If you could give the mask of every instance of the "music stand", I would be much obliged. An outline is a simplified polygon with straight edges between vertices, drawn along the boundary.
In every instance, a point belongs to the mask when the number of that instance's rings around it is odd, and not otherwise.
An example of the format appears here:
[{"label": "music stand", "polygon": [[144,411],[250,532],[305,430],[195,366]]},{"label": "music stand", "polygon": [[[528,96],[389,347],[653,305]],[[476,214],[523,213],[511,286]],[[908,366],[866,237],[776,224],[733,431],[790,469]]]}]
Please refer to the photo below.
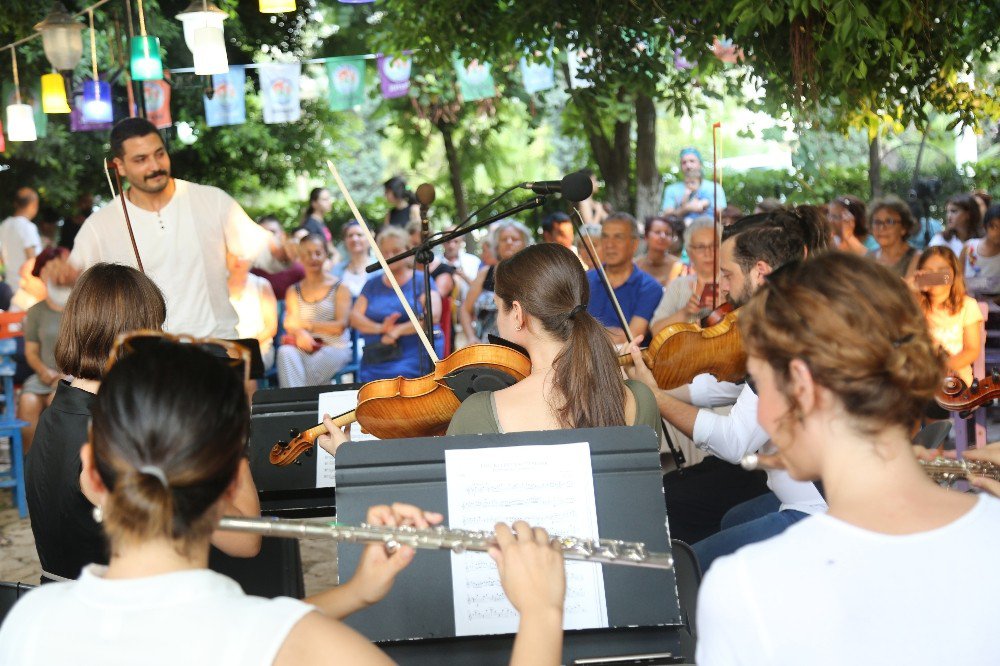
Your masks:
[{"label": "music stand", "polygon": [[[659,461],[659,443],[650,427],[639,426],[627,428],[604,428],[347,443],[338,450],[337,467],[338,520],[350,524],[362,523],[368,506],[399,501],[418,505],[446,515],[448,507],[445,480],[445,450],[581,442],[590,443],[599,530],[602,537],[645,542],[650,550],[670,551]],[[390,656],[402,663],[427,664],[508,663],[513,636],[456,637],[451,582],[451,561],[448,552],[420,551],[412,564],[397,579],[389,595],[372,608],[354,614],[345,621],[379,644]],[[579,658],[661,653],[680,654],[679,631],[682,625],[674,572],[603,565],[610,628],[565,632],[564,664]],[[344,542],[337,548],[341,581],[350,577],[357,565],[362,547]]]}]

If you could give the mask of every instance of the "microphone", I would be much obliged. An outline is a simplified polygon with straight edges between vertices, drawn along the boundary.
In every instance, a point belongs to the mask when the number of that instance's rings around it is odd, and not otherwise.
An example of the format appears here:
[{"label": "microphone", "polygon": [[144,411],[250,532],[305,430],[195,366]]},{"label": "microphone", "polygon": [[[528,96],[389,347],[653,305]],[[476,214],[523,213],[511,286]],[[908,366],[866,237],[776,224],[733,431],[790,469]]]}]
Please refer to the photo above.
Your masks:
[{"label": "microphone", "polygon": [[428,183],[424,183],[417,187],[415,195],[421,207],[426,208],[430,206],[434,201],[436,197],[436,192],[434,186]]},{"label": "microphone", "polygon": [[519,186],[525,189],[529,189],[538,194],[561,193],[565,199],[574,202],[582,201],[590,197],[593,192],[593,184],[589,175],[581,171],[566,175],[561,181],[526,182]]}]

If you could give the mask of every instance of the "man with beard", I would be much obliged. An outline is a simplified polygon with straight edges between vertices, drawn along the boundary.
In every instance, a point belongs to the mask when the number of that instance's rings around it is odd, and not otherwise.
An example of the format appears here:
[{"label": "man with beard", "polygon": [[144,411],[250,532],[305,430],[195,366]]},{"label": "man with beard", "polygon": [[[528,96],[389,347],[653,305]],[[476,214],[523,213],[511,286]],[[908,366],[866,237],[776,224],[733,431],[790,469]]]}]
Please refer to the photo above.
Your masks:
[{"label": "man with beard", "polygon": [[[664,481],[671,537],[692,542],[703,571],[707,569],[713,560],[744,545],[774,536],[807,515],[825,511],[826,503],[814,484],[796,481],[783,471],[768,471],[766,483],[773,493],[767,493],[759,473],[745,472],[737,464],[743,456],[768,447],[770,438],[757,422],[757,396],[751,385],[720,382],[708,375],[699,375],[690,385],[669,391],[660,390],[637,350],[632,351],[635,366],[628,375],[647,384],[653,391],[663,418],[693,440],[696,446],[710,454],[704,461],[679,472],[668,472]],[[725,229],[719,255],[720,287],[735,308],[745,304],[773,271],[826,249],[826,237],[816,208],[802,205],[794,210],[783,209],[745,219]],[[727,416],[704,408],[724,404],[734,405]]]},{"label": "man with beard", "polygon": [[227,252],[266,268],[274,258],[280,258],[283,251],[268,231],[253,222],[235,200],[218,188],[200,185],[172,177],[170,157],[156,127],[144,118],[129,118],[118,123],[112,130],[110,139],[115,166],[131,186],[123,192],[135,241],[134,249],[123,213],[120,195],[88,218],[78,232],[68,266],[59,267],[59,282],[73,282],[80,272],[99,262],[118,263],[142,269],[162,290],[167,306],[166,331],[202,337],[236,338],[237,314],[230,303],[227,288]]}]

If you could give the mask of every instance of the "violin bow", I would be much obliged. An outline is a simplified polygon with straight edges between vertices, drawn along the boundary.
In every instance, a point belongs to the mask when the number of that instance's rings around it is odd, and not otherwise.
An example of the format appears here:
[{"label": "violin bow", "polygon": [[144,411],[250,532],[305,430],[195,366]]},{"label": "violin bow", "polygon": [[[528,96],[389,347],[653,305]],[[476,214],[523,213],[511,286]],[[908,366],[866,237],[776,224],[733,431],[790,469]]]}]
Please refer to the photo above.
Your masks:
[{"label": "violin bow", "polygon": [[614,308],[627,340],[630,346],[634,339],[629,326],[601,262],[593,245],[590,236],[583,233],[582,224],[582,217],[578,209],[574,205],[573,213],[570,217],[578,233],[583,241],[584,247],[600,277],[601,281]]},{"label": "violin bow", "polygon": [[717,299],[719,290],[718,283],[718,269],[719,234],[718,229],[721,216],[718,206],[719,174],[718,169],[719,157],[717,137],[721,126],[721,122],[716,122],[712,124],[713,132],[713,244],[713,280],[716,286],[712,291],[712,310],[715,311],[717,307]]},{"label": "violin bow", "polygon": [[[327,165],[334,179],[360,226],[386,276],[389,281],[424,347],[434,364],[438,363],[439,359],[420,322],[407,301],[386,260],[377,245],[375,239],[347,189],[332,161],[327,160]],[[430,308],[430,295],[428,292],[425,296],[428,308]]]},{"label": "violin bow", "polygon": [[111,187],[111,179],[108,172],[114,170],[115,177],[118,187],[118,195],[120,198],[124,217],[139,271],[145,275],[144,267],[141,260],[127,208],[125,197],[120,174],[117,167],[111,158],[107,158],[104,162],[105,174],[112,192],[113,198],[116,194],[112,185]]}]

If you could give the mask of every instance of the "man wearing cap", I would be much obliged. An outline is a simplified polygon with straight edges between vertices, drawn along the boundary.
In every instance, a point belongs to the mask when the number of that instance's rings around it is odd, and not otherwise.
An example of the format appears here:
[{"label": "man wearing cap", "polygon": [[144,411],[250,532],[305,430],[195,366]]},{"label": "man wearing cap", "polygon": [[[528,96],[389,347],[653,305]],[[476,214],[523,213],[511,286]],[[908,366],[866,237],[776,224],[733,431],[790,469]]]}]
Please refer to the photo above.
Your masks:
[{"label": "man wearing cap", "polygon": [[[691,146],[680,150],[680,164],[683,180],[669,185],[664,189],[661,215],[666,216],[674,215],[683,218],[687,225],[697,216],[704,215],[715,218],[715,208],[716,186],[713,180],[704,180],[702,160],[699,151]],[[727,206],[725,194],[720,183],[717,189],[717,206],[720,211]]]}]

